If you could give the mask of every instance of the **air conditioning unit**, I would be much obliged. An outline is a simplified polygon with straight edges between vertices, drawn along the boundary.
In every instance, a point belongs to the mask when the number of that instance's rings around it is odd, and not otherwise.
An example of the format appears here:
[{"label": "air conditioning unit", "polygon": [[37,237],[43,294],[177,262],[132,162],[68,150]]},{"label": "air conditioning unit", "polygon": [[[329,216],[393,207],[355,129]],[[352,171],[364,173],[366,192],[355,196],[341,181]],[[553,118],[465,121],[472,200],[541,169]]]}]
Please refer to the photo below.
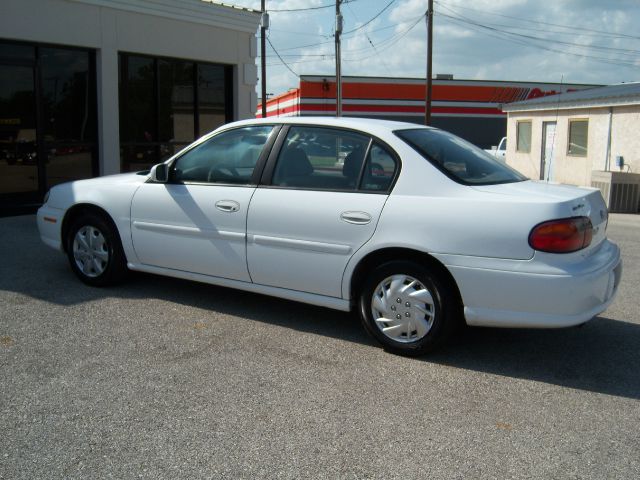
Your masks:
[{"label": "air conditioning unit", "polygon": [[591,187],[599,188],[610,212],[615,213],[638,213],[640,210],[640,174],[627,172],[601,171],[592,171],[591,182]]}]

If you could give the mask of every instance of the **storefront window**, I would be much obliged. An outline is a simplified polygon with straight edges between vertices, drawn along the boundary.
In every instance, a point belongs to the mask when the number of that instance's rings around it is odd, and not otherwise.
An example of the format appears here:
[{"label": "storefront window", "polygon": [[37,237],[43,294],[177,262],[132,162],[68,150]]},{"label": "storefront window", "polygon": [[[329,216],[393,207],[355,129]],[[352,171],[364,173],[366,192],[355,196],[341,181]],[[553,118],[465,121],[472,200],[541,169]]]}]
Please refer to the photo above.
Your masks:
[{"label": "storefront window", "polygon": [[159,114],[159,141],[164,142],[190,142],[194,140],[194,128],[195,94],[193,85],[194,79],[194,63],[176,60],[158,60],[159,78],[159,94],[158,98]]},{"label": "storefront window", "polygon": [[226,114],[225,81],[225,67],[218,65],[201,65],[199,69],[198,82],[199,129],[198,136],[201,136],[213,130],[219,126],[225,123]]},{"label": "storefront window", "polygon": [[35,53],[36,47],[32,45],[14,43],[10,42],[0,42],[0,59],[13,60],[35,61]]},{"label": "storefront window", "polygon": [[155,79],[155,68],[153,59],[145,57],[136,57],[132,56],[127,58],[127,61],[121,71],[122,78],[120,92],[120,140],[124,142],[147,142],[156,141],[155,130],[155,121],[156,115],[154,106],[155,102],[155,93],[154,89]]},{"label": "storefront window", "polygon": [[158,58],[122,53],[119,58],[120,76],[120,105],[121,157],[122,171],[142,170],[169,157],[203,134],[231,120],[231,89],[230,85],[231,71],[229,67],[175,59]]}]

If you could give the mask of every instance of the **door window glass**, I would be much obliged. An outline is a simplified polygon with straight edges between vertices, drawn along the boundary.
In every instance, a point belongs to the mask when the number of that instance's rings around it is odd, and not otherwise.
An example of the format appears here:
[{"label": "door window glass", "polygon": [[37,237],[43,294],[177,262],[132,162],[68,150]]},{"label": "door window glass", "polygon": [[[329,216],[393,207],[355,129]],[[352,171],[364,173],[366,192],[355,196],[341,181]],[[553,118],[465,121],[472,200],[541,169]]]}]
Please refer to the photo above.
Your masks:
[{"label": "door window glass", "polygon": [[359,189],[369,191],[385,191],[389,190],[395,174],[396,168],[396,162],[386,149],[377,144],[373,144],[370,150],[365,167],[362,182]]},{"label": "door window glass", "polygon": [[95,62],[94,52],[89,50],[7,42],[0,41],[0,145],[0,196],[6,194],[10,202],[32,202],[40,200],[47,189],[59,183],[94,176],[97,163],[97,124]]},{"label": "door window glass", "polygon": [[36,132],[34,78],[33,68],[29,67],[0,65],[0,195],[36,191],[38,187]]},{"label": "door window glass", "polygon": [[44,122],[43,127],[47,142],[55,141],[68,142],[94,142],[96,135],[94,95],[92,89],[89,53],[85,51],[50,48],[42,48],[40,52],[40,64],[42,75],[42,86]]},{"label": "door window glass", "polygon": [[320,189],[321,190],[355,190],[359,180],[365,154],[369,143],[369,137],[353,132],[315,127],[291,127],[281,151],[277,160],[272,185],[287,187]]},{"label": "door window glass", "polygon": [[90,53],[86,51],[55,48],[40,48],[40,63],[42,78],[42,107],[44,118],[43,126],[45,145],[46,174],[48,187],[64,182],[92,177],[95,154],[94,149],[96,138],[96,120],[95,83],[92,70]]},{"label": "door window glass", "polygon": [[172,169],[173,179],[178,182],[200,182],[230,184],[249,184],[254,170],[258,160],[274,126],[258,126],[234,129],[220,133],[190,150],[178,158]]}]

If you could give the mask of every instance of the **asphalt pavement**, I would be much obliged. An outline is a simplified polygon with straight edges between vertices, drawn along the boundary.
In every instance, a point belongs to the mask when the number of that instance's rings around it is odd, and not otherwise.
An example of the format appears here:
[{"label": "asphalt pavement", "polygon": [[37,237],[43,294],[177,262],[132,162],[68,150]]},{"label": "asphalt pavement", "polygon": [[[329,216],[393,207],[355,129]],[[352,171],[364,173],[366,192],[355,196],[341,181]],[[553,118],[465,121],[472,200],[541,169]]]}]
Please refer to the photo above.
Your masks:
[{"label": "asphalt pavement", "polygon": [[608,233],[623,248],[624,272],[619,294],[611,308],[583,327],[558,330],[469,329],[445,349],[425,358],[413,359],[386,354],[367,337],[355,316],[269,297],[173,279],[136,274],[121,286],[103,289],[88,288],[74,277],[63,256],[40,243],[33,215],[0,219],[0,462],[0,479],[68,478],[259,478],[405,479],[557,478],[640,479],[640,314],[637,305],[640,281],[640,216],[612,215]]}]

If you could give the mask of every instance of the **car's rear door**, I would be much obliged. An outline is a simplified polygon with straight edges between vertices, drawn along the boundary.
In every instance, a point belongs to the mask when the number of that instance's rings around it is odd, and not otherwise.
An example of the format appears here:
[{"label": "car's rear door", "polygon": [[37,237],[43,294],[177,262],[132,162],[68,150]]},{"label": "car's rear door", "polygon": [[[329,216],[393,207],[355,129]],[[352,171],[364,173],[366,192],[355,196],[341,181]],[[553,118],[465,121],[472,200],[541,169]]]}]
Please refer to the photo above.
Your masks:
[{"label": "car's rear door", "polygon": [[247,126],[221,132],[183,154],[171,164],[169,183],[146,183],[137,190],[131,204],[132,239],[139,261],[147,265],[250,282],[246,261],[246,226],[247,210],[266,159],[268,149],[276,134],[274,126]]},{"label": "car's rear door", "polygon": [[247,222],[247,258],[251,279],[256,283],[340,298],[342,276],[349,258],[372,236],[398,169],[399,163],[395,155],[383,144],[367,135],[349,130],[303,125],[293,125],[283,129],[263,175],[263,183],[256,189],[250,205]]}]

